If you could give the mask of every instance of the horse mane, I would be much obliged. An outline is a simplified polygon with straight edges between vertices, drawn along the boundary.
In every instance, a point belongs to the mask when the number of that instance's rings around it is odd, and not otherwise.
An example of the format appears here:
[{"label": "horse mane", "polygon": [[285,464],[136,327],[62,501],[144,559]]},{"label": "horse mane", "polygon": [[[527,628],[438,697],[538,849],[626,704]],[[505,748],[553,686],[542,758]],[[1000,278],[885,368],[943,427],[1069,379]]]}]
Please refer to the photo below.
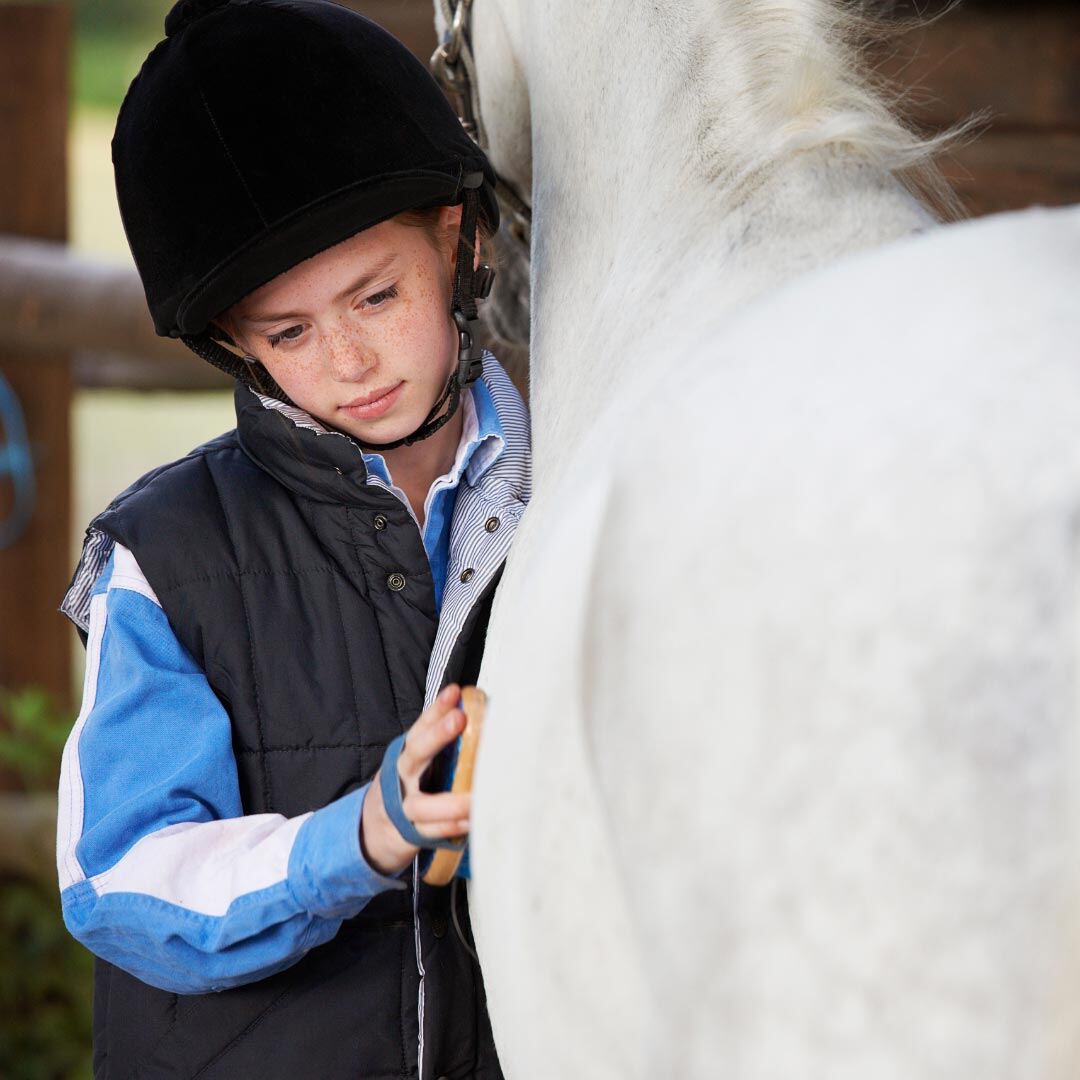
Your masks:
[{"label": "horse mane", "polygon": [[[939,156],[970,136],[985,117],[977,114],[939,133],[923,134],[905,117],[913,90],[900,88],[875,69],[874,58],[881,56],[883,45],[950,12],[960,0],[952,0],[936,17],[888,18],[891,3],[867,0],[697,0],[705,17],[693,60],[698,101],[701,107],[703,161],[721,163],[726,182],[736,182],[794,154],[832,146],[889,171],[943,219],[954,220],[965,215],[958,198],[936,163]],[[723,99],[705,90],[723,86]],[[728,102],[720,120],[721,100]],[[734,60],[741,70],[728,71]]]}]

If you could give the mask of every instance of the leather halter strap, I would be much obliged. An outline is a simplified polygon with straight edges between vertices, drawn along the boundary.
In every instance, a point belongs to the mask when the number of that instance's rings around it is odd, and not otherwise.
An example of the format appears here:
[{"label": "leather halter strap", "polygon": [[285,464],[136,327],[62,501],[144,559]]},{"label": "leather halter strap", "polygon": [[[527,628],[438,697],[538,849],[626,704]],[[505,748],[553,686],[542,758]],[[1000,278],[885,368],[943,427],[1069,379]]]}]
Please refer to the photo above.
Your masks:
[{"label": "leather halter strap", "polygon": [[[432,54],[429,67],[437,82],[454,103],[464,129],[486,153],[489,145],[480,113],[475,64],[471,49],[469,30],[472,0],[437,0],[448,29],[442,41]],[[496,170],[496,194],[508,209],[515,223],[510,232],[528,248],[530,243],[532,208],[516,189]]]}]

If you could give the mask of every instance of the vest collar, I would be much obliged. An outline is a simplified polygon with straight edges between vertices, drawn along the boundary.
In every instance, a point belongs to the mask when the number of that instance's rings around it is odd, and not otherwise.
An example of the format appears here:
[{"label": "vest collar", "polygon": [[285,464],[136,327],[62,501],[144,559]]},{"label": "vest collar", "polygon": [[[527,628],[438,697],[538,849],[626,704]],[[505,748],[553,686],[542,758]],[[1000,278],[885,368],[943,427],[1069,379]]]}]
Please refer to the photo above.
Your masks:
[{"label": "vest collar", "polygon": [[238,380],[234,392],[238,439],[245,452],[264,470],[295,494],[318,501],[358,504],[372,501],[361,497],[365,493],[367,472],[361,449],[351,437],[324,426],[304,411],[259,394]]}]

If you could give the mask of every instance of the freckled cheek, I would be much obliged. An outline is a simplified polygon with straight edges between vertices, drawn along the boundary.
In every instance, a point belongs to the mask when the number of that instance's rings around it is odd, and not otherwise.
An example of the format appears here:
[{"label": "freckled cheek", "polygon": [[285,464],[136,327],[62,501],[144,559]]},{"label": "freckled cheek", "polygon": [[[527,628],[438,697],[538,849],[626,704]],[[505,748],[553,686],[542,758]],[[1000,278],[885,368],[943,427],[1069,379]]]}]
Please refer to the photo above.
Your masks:
[{"label": "freckled cheek", "polygon": [[301,393],[306,389],[316,387],[325,376],[323,366],[317,357],[283,356],[271,355],[266,365],[276,380],[287,392],[294,391]]},{"label": "freckled cheek", "polygon": [[282,366],[286,369],[291,377],[299,380],[310,381],[319,377],[324,367],[321,358],[316,355],[310,355],[284,358],[285,362]]},{"label": "freckled cheek", "polygon": [[413,313],[408,305],[399,305],[398,309],[381,320],[378,330],[378,340],[381,345],[396,352],[400,350],[407,344],[411,342],[412,329],[415,321]]},{"label": "freckled cheek", "polygon": [[406,348],[413,353],[419,351],[426,355],[439,352],[443,347],[449,332],[447,311],[443,309],[434,291],[424,290],[423,294],[414,301],[400,306],[392,319],[388,320],[387,341],[398,349]]}]

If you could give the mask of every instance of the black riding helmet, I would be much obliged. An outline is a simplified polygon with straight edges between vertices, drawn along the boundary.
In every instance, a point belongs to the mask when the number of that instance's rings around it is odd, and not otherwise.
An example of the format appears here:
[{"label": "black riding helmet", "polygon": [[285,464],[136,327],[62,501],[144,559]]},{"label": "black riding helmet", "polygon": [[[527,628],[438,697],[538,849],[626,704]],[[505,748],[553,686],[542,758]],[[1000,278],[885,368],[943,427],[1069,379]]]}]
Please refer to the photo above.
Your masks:
[{"label": "black riding helmet", "polygon": [[[150,52],[123,99],[111,145],[120,214],[158,336],[178,337],[198,355],[254,389],[290,402],[265,368],[252,358],[246,361],[211,337],[211,320],[252,291],[303,260],[403,210],[463,203],[451,314],[459,329],[459,366],[422,426],[406,438],[374,447],[384,449],[425,439],[452,416],[463,387],[480,375],[480,351],[476,343],[476,299],[488,295],[494,271],[485,265],[473,271],[473,241],[479,214],[493,234],[499,222],[493,167],[465,130],[431,75],[403,44],[372,21],[330,0],[179,0],[165,18],[165,38]],[[448,412],[434,419],[449,396]]]}]

